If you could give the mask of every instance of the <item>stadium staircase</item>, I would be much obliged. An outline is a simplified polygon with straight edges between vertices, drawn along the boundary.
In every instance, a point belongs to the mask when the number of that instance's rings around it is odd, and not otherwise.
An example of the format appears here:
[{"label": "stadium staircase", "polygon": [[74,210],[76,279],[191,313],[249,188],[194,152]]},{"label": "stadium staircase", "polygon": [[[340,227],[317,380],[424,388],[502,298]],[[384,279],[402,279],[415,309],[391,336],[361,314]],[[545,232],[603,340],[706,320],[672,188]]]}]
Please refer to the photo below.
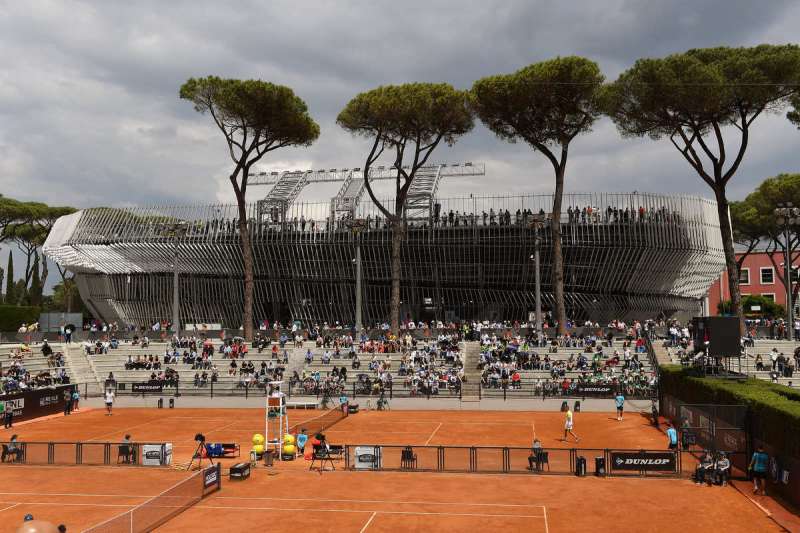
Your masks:
[{"label": "stadium staircase", "polygon": [[60,348],[63,352],[66,365],[70,376],[73,383],[80,384],[85,384],[86,388],[81,391],[90,394],[99,394],[102,389],[101,381],[91,361],[85,353],[80,344],[65,344]]},{"label": "stadium staircase", "polygon": [[464,345],[464,382],[462,385],[462,402],[479,402],[481,397],[481,371],[478,367],[480,360],[480,344],[477,342],[466,342]]}]

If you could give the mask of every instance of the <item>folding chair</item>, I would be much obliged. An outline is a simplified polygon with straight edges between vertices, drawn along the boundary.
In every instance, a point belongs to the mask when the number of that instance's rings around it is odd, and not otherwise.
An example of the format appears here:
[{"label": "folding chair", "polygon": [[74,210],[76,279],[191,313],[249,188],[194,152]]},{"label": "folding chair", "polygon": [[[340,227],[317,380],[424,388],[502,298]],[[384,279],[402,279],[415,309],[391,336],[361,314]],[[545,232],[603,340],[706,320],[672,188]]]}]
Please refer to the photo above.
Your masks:
[{"label": "folding chair", "polygon": [[330,463],[332,470],[336,470],[331,456],[327,448],[323,446],[319,445],[314,445],[312,455],[312,461],[309,470],[313,470],[316,462],[319,461],[319,465],[317,468],[320,473],[325,470],[325,464],[326,462]]},{"label": "folding chair", "polygon": [[413,453],[413,449],[409,446],[401,450],[401,469],[417,469],[417,455]]}]

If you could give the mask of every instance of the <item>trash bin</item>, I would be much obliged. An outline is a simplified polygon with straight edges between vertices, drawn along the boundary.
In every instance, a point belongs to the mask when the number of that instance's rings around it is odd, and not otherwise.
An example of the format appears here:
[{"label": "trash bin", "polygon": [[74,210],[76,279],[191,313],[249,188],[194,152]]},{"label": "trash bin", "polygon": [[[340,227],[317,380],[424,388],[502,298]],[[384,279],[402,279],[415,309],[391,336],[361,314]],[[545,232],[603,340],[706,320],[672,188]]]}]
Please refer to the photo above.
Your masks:
[{"label": "trash bin", "polygon": [[561,407],[561,411],[564,412],[568,411],[569,407],[568,408],[568,403],[565,399],[562,403]]},{"label": "trash bin", "polygon": [[595,458],[595,475],[598,477],[602,477],[606,475],[605,457],[600,456]]},{"label": "trash bin", "polygon": [[272,450],[266,450],[263,455],[264,455],[265,466],[268,467],[272,467],[274,463],[274,451]]},{"label": "trash bin", "polygon": [[575,475],[582,477],[586,475],[586,459],[582,456],[578,456],[576,459],[576,468]]},{"label": "trash bin", "polygon": [[158,407],[159,409],[163,408],[163,398],[159,398],[158,403]]},{"label": "trash bin", "polygon": [[576,400],[574,403],[574,406],[573,411],[576,412],[580,412],[581,408],[581,404],[580,400]]}]

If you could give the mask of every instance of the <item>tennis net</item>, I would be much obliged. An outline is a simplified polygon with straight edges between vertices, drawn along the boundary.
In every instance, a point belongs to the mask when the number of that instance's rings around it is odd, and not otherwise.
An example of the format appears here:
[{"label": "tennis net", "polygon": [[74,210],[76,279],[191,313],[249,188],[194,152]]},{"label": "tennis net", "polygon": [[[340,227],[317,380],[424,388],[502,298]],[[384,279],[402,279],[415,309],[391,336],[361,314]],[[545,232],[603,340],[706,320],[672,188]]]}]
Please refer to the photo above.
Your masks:
[{"label": "tennis net", "polygon": [[347,413],[340,405],[314,418],[291,425],[289,429],[289,433],[296,434],[305,429],[307,434],[312,436],[332,426],[347,417]]},{"label": "tennis net", "polygon": [[201,501],[203,498],[221,488],[221,472],[220,463],[199,471],[158,495],[127,511],[95,526],[85,530],[85,533],[144,533],[152,531],[190,507]]}]

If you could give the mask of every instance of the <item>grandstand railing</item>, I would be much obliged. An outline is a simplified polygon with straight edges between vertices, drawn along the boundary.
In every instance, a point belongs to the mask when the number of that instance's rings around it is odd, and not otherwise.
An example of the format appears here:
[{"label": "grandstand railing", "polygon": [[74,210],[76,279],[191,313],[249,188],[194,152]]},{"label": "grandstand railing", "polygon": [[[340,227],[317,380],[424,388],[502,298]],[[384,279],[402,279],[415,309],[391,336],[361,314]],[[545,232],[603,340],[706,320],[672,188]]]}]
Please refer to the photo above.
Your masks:
[{"label": "grandstand railing", "polygon": [[636,387],[632,389],[622,386],[602,383],[594,385],[587,385],[588,389],[584,390],[578,387],[571,387],[565,391],[561,386],[549,390],[531,383],[523,383],[518,387],[510,386],[488,387],[480,387],[480,398],[503,398],[503,400],[516,399],[534,399],[538,398],[547,399],[561,398],[566,399],[613,399],[620,391],[628,400],[638,400],[651,399],[653,394],[657,387]]},{"label": "grandstand railing", "polygon": [[522,447],[371,445],[347,444],[344,449],[345,468],[351,470],[378,470],[420,472],[438,472],[528,474],[576,474],[580,457],[586,461],[585,475],[608,476],[639,476],[665,478],[686,476],[695,473],[691,455],[685,469],[683,462],[684,455],[682,451],[630,449],[562,448],[543,448],[535,450]]}]

